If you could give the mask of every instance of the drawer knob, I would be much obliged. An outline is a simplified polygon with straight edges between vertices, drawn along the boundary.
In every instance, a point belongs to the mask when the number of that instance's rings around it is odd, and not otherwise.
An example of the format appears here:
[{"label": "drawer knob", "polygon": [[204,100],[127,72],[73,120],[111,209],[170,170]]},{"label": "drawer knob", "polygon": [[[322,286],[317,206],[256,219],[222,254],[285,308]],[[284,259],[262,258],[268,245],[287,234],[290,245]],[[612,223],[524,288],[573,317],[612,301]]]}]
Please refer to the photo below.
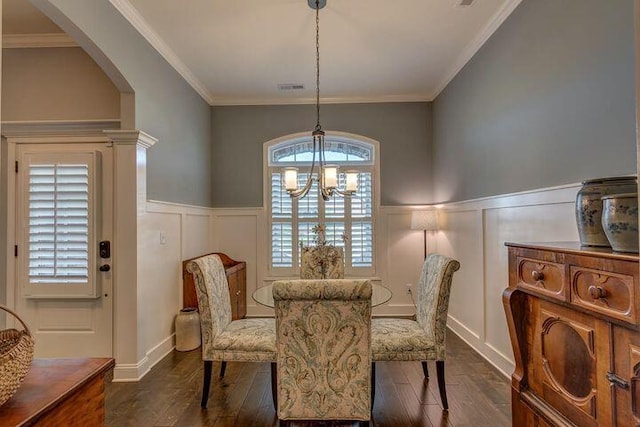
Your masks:
[{"label": "drawer knob", "polygon": [[536,281],[540,281],[544,279],[544,273],[536,270],[533,270],[531,274],[532,278]]},{"label": "drawer knob", "polygon": [[589,286],[588,291],[592,299],[596,300],[601,299],[606,297],[607,293],[607,292],[603,287],[599,286],[598,286],[593,285]]}]

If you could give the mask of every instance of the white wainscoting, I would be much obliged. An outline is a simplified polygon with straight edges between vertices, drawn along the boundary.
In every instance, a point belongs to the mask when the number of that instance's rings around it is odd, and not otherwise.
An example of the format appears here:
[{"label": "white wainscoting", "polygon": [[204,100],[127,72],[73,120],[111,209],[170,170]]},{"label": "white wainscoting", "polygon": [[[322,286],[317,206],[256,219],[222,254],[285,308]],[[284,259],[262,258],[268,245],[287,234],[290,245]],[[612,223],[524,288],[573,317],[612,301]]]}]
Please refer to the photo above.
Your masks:
[{"label": "white wainscoting", "polygon": [[510,376],[515,368],[502,301],[502,292],[508,285],[508,263],[505,242],[541,242],[578,241],[574,209],[574,203],[580,184],[564,186],[448,204],[443,206],[439,214],[441,229],[437,234],[435,247],[438,252],[459,259],[462,268],[454,275],[449,311],[448,327],[461,337],[504,374]]},{"label": "white wainscoting", "polygon": [[[441,231],[428,236],[428,249],[454,257],[461,262],[461,270],[455,273],[449,312],[449,327],[507,376],[513,372],[513,360],[501,297],[508,281],[506,241],[578,241],[574,212],[574,203],[579,184],[564,186],[442,205],[440,212]],[[268,232],[264,208],[206,208],[153,201],[149,201],[140,222],[139,295],[151,301],[138,326],[149,368],[173,347],[173,319],[182,306],[181,260],[212,252],[223,252],[233,258],[247,262],[247,316],[272,316],[273,310],[254,303],[250,295],[258,287],[269,283],[275,279],[268,276]],[[378,213],[375,251],[377,263],[376,278],[394,293],[390,303],[374,309],[374,316],[411,316],[415,311],[406,284],[417,284],[423,260],[423,232],[410,229],[411,212],[425,206],[383,207]]]},{"label": "white wainscoting", "polygon": [[145,205],[145,211],[138,215],[138,291],[138,318],[130,320],[137,322],[138,334],[138,364],[129,366],[117,366],[119,381],[136,381],[175,347],[174,332],[174,318],[182,307],[182,282],[181,261],[211,251],[211,209],[162,202],[148,201]]}]

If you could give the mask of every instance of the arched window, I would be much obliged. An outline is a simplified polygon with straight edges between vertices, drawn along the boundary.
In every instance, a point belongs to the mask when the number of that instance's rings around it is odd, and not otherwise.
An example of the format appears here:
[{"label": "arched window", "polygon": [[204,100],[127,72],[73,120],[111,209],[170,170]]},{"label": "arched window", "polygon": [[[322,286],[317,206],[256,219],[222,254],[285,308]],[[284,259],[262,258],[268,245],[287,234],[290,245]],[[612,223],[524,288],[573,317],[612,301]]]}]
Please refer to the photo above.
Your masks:
[{"label": "arched window", "polygon": [[[292,199],[284,188],[283,177],[285,167],[296,166],[300,169],[298,174],[299,186],[303,186],[307,180],[313,152],[311,135],[307,133],[287,136],[266,143],[266,175],[265,195],[270,223],[270,240],[269,263],[271,273],[275,275],[296,275],[299,270],[299,246],[312,243],[314,236],[311,228],[320,223],[325,224],[326,241],[344,249],[346,274],[353,276],[374,274],[374,223],[375,203],[377,142],[360,136],[327,131],[325,138],[325,158],[328,163],[338,165],[341,171],[356,169],[359,173],[357,194],[346,199],[336,195],[326,202],[319,195],[315,184],[303,199]],[[344,173],[339,174],[339,187],[344,188]]]}]

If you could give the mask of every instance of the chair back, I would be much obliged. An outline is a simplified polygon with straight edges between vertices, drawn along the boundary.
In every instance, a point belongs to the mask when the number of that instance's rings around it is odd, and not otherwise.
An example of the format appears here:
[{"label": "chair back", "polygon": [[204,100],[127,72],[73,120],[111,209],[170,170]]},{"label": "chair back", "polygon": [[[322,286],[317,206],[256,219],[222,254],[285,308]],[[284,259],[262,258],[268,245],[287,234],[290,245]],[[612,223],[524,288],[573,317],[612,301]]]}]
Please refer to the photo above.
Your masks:
[{"label": "chair back", "polygon": [[273,289],[276,319],[278,418],[284,420],[369,420],[371,412],[371,302],[372,288],[369,280],[292,280],[275,282]]},{"label": "chair back", "polygon": [[204,355],[214,339],[232,320],[230,296],[224,266],[219,256],[215,254],[209,254],[191,261],[187,265],[187,269],[194,277],[196,291],[200,316],[203,350]]},{"label": "chair back", "polygon": [[[444,353],[444,346],[449,299],[453,273],[460,268],[460,264],[457,260],[438,254],[429,254],[424,262],[418,287],[418,292],[416,305],[417,320],[429,337],[433,339],[439,351]],[[444,360],[444,354],[442,354],[440,360]]]},{"label": "chair back", "polygon": [[313,247],[301,247],[301,260],[300,279],[344,279],[344,272],[343,249],[332,245],[325,245]]}]

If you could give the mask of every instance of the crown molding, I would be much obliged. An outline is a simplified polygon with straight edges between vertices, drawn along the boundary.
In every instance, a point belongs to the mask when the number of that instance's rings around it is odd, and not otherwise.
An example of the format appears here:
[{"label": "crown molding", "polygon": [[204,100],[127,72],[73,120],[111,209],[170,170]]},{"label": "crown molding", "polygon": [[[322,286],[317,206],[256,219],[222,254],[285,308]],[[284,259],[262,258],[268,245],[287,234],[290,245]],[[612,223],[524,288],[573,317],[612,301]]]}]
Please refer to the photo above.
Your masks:
[{"label": "crown molding", "polygon": [[[142,16],[128,0],[108,0],[127,20],[161,55],[210,106],[272,105],[315,104],[315,98],[269,98],[215,97],[164,41],[151,27]],[[484,26],[472,41],[467,45],[440,82],[430,94],[373,96],[369,97],[343,97],[325,98],[320,101],[326,104],[353,103],[432,102],[447,86],[523,0],[507,0],[503,5],[493,16],[488,24]]]},{"label": "crown molding", "polygon": [[[395,95],[362,97],[329,97],[320,99],[321,104],[346,104],[369,103],[391,103],[414,102],[428,102],[432,100],[428,95],[416,94],[418,95]],[[239,98],[214,98],[212,106],[248,106],[253,105],[257,106],[264,105],[291,105],[316,104],[316,97],[296,98]]]},{"label": "crown molding", "polygon": [[185,80],[203,99],[211,105],[213,101],[212,95],[206,87],[184,63],[179,58],[175,53],[151,27],[137,10],[131,4],[128,0],[108,0],[125,18],[160,54]]},{"label": "crown molding", "polygon": [[34,33],[30,34],[2,34],[2,48],[8,49],[13,48],[51,48],[74,47],[79,47],[75,40],[65,33]]},{"label": "crown molding", "polygon": [[479,50],[484,44],[512,13],[522,0],[508,0],[493,16],[487,25],[485,25],[472,41],[466,46],[430,96],[430,100],[434,100],[447,86]]}]

